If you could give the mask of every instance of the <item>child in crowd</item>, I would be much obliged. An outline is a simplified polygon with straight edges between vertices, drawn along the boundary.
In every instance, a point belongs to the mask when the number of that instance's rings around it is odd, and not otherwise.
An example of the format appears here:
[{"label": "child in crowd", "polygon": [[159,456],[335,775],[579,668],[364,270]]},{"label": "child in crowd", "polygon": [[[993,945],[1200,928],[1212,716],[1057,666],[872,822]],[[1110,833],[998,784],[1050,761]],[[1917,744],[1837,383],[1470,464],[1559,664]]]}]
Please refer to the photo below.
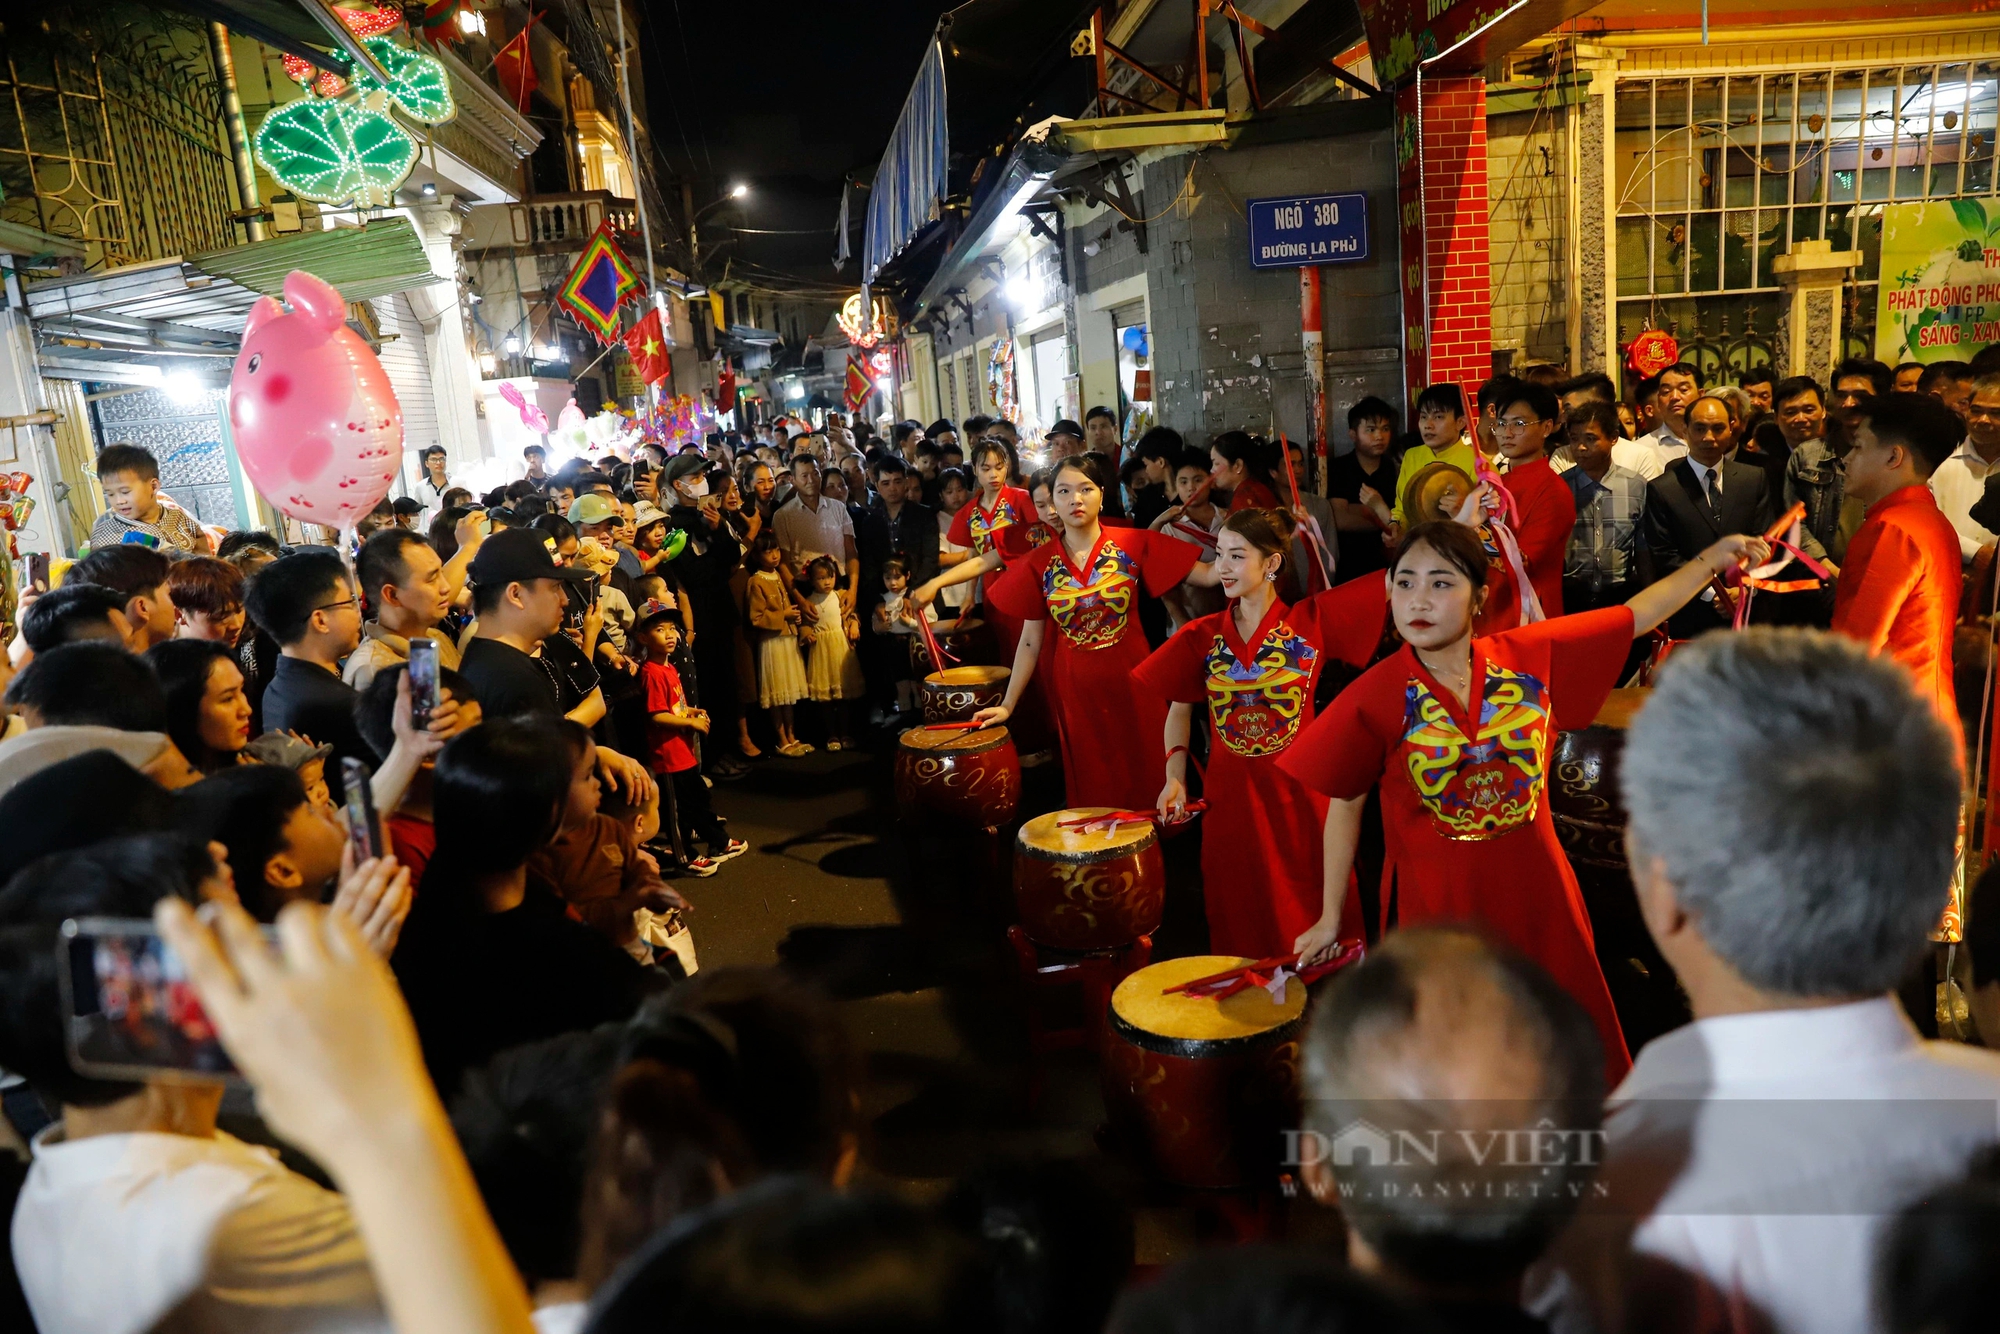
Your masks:
[{"label": "child in crowd", "polygon": [[[680,639],[672,608],[649,602],[640,608],[634,637],[645,658],[641,671],[649,722],[646,761],[664,791],[670,790],[687,873],[700,877],[712,876],[723,862],[747,852],[746,842],[729,838],[719,817],[715,815],[690,739],[708,734],[710,718],[705,711],[690,708],[678,673],[669,661]],[[706,844],[708,856],[695,855],[696,842]]]},{"label": "child in crowd", "polygon": [[859,637],[858,617],[843,612],[836,589],[839,572],[830,557],[819,557],[808,564],[806,572],[813,623],[801,629],[800,636],[811,648],[806,672],[808,696],[826,704],[827,749],[836,750],[853,747],[844,701],[862,696],[866,692],[859,657],[852,647]]},{"label": "child in crowd", "polygon": [[339,814],[339,809],[331,794],[325,763],[333,749],[332,744],[317,744],[292,732],[268,731],[251,741],[245,748],[245,753],[251,761],[288,768],[294,771],[305,786],[309,800],[317,810],[330,817]]},{"label": "child in crowd", "polygon": [[[950,541],[950,535],[957,515],[973,498],[973,481],[962,469],[949,468],[940,474],[938,487],[939,505],[940,552],[939,567],[947,569],[971,557],[973,548]],[[981,580],[949,586],[940,593],[939,600],[953,617],[963,615],[967,607],[976,602]]]},{"label": "child in crowd", "polygon": [[206,554],[211,550],[208,539],[192,516],[159,494],[159,467],[153,455],[141,446],[114,443],[101,450],[97,459],[98,476],[108,509],[93,525],[90,541],[93,548],[133,542],[186,554]]},{"label": "child in crowd", "polygon": [[753,572],[748,585],[749,618],[757,640],[759,705],[768,711],[778,739],[778,753],[792,758],[809,752],[813,747],[798,740],[794,730],[793,706],[807,695],[806,671],[799,647],[800,627],[804,618],[779,572],[784,556],[774,531],[766,530],[753,539],[751,554]]},{"label": "child in crowd", "polygon": [[896,635],[908,637],[909,650],[895,656],[897,709],[899,713],[917,709],[920,699],[919,684],[914,673],[914,662],[919,651],[916,639],[920,617],[935,626],[942,624],[934,606],[920,607],[908,595],[908,571],[906,563],[899,557],[890,557],[883,565],[882,575],[884,591],[873,613],[873,629],[877,635]]},{"label": "child in crowd", "polygon": [[653,945],[646,940],[653,916],[686,907],[685,901],[660,879],[658,863],[639,844],[630,825],[600,813],[601,788],[597,773],[597,754],[594,742],[582,727],[566,720],[561,728],[577,757],[560,826],[550,841],[529,856],[529,871],[550,883],[575,916],[643,963],[654,963]]}]

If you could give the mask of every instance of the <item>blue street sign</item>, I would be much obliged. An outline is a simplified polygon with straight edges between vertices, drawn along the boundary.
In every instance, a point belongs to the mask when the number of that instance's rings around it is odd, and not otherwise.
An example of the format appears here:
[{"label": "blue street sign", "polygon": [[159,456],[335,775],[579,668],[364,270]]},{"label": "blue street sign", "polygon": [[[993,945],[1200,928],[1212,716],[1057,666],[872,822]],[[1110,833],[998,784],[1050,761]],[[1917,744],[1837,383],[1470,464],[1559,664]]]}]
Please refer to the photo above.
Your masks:
[{"label": "blue street sign", "polygon": [[1369,256],[1366,195],[1359,193],[1256,199],[1248,203],[1251,263],[1254,268],[1294,267],[1366,260]]}]

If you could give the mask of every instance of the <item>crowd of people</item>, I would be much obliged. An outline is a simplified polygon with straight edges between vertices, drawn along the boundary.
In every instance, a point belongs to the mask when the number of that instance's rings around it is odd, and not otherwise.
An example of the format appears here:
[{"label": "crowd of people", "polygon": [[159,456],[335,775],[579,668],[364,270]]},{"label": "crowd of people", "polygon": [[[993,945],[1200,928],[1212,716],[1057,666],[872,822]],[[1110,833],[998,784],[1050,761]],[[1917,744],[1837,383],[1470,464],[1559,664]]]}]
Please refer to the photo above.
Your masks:
[{"label": "crowd of people", "polygon": [[[1985,710],[1955,693],[2000,523],[2000,354],[1988,365],[1843,363],[1828,386],[1753,371],[1722,387],[1677,364],[1633,387],[1549,368],[1421,393],[1409,418],[1378,398],[1351,407],[1352,450],[1325,461],[1236,430],[1196,447],[1163,426],[1126,443],[1107,408],[1025,444],[1008,421],[766,423],[685,446],[558,465],[531,447],[518,481],[475,497],[431,446],[416,484],[322,547],[204,529],[166,495],[147,451],[116,444],[97,460],[107,505],[87,554],[19,612],[0,740],[0,1051],[13,1279],[0,1308],[42,1334],[157,1330],[706,1331],[1269,1334],[1297,1330],[1970,1330],[1985,1319],[2000,1249],[2000,1056],[2000,919],[1961,904]],[[1238,1245],[1156,1272],[1137,1265],[1133,1206],[1091,1161],[995,1155],[925,1202],[870,1181],[859,1055],[830,1000],[780,969],[694,969],[683,893],[748,850],[727,828],[730,783],[815,750],[866,749],[914,724],[934,640],[1009,669],[1004,698],[972,721],[1014,732],[1026,763],[1060,764],[1064,803],[1200,823],[1208,949],[1304,969],[1365,941],[1365,954],[1318,987],[1299,1055],[1305,1105],[1283,1165],[1339,1222],[1345,1246]],[[1635,680],[1653,687],[1625,741],[1620,782],[1635,908],[1694,1019],[1632,1052],[1549,801],[1552,746]],[[87,936],[149,921],[174,951],[165,1015],[185,1050],[217,1043],[242,1077],[96,1061]],[[1971,963],[1937,989],[1944,1010],[1968,981],[1966,1042],[1925,1041],[1904,1002],[1948,919]]]}]

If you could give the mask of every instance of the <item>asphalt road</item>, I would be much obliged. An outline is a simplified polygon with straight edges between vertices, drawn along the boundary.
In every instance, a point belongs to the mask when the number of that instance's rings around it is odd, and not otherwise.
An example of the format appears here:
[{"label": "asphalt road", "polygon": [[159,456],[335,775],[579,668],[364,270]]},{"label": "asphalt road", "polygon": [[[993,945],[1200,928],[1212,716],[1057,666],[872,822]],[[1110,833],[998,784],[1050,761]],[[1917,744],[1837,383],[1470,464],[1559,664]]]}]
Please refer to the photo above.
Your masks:
[{"label": "asphalt road", "polygon": [[[865,1060],[863,1174],[932,1199],[971,1166],[993,1156],[1069,1156],[1089,1162],[1136,1210],[1141,1264],[1162,1264],[1206,1239],[1229,1240],[1244,1230],[1244,1201],[1159,1186],[1099,1143],[1104,1114],[1094,1052],[1072,1049],[1029,1060],[1025,985],[1004,934],[1009,922],[1012,826],[991,837],[900,820],[890,791],[892,737],[878,736],[873,751],[849,751],[759,762],[746,780],[716,785],[715,807],[752,849],[709,880],[679,882],[695,908],[691,920],[701,967],[782,965],[834,997]],[[1206,951],[1198,873],[1199,833],[1169,839],[1167,918],[1155,938],[1155,959]],[[1249,1214],[1295,1237],[1324,1232],[1331,1221],[1304,1203],[1265,1202]],[[1020,819],[1061,806],[1060,769],[1052,764],[1026,770]]]}]

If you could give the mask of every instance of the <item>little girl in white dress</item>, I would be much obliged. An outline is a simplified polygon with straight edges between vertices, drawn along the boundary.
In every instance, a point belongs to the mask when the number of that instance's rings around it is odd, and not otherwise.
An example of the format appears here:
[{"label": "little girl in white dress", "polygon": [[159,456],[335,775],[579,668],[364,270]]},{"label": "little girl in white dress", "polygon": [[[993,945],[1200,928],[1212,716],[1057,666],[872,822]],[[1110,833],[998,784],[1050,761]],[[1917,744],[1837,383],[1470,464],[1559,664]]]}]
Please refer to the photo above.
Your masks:
[{"label": "little girl in white dress", "polygon": [[834,750],[852,747],[844,701],[864,695],[865,689],[858,655],[853,646],[859,631],[858,619],[843,612],[836,589],[837,570],[830,558],[820,557],[806,568],[812,591],[808,600],[814,612],[812,623],[801,628],[801,637],[808,645],[806,672],[808,697],[827,703],[827,749]]},{"label": "little girl in white dress", "polygon": [[778,753],[789,757],[808,753],[813,747],[798,740],[793,727],[793,704],[807,696],[807,681],[799,645],[804,632],[801,626],[802,616],[778,571],[783,558],[774,533],[761,532],[752,545],[751,559],[755,569],[747,585],[749,618],[756,636],[760,705],[767,710],[778,738]]}]

